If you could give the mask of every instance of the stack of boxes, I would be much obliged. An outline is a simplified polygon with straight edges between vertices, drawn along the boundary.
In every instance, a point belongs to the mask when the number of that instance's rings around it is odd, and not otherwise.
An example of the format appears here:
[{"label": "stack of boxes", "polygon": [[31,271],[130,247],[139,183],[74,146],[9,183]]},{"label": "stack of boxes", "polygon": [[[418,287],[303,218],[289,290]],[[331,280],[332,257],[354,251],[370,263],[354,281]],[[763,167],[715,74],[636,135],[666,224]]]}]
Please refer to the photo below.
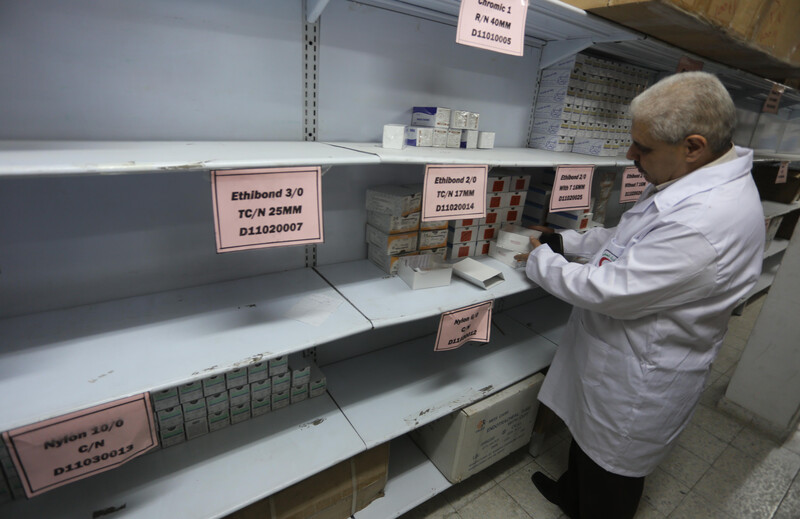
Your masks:
[{"label": "stack of boxes", "polygon": [[366,241],[368,245],[368,258],[386,272],[395,275],[399,266],[398,259],[405,256],[427,253],[438,255],[443,261],[446,257],[447,233],[447,221],[429,222],[421,222],[422,184],[408,184],[406,185],[382,185],[369,188],[366,195],[367,222],[366,229]]},{"label": "stack of boxes", "polygon": [[21,480],[6,447],[4,442],[0,441],[0,505],[15,499],[23,499],[26,497]]},{"label": "stack of boxes", "polygon": [[494,147],[495,132],[478,131],[479,113],[434,106],[435,107],[413,107],[411,125],[388,124],[384,126],[383,137],[383,148],[401,149],[405,146],[424,147],[475,149],[489,149]]},{"label": "stack of boxes", "polygon": [[523,213],[522,225],[526,227],[534,225],[547,226],[556,229],[568,229],[581,230],[588,229],[591,223],[593,215],[591,209],[554,212],[549,212],[550,199],[552,192],[552,183],[537,183],[531,185],[528,192]]},{"label": "stack of boxes", "polygon": [[168,447],[281,408],[325,393],[327,386],[325,377],[319,369],[299,353],[275,358],[178,386],[151,393],[161,447]]},{"label": "stack of boxes", "polygon": [[653,82],[656,73],[644,68],[582,54],[578,54],[543,70],[536,102],[530,147],[553,151],[570,152],[600,156],[610,156],[625,155],[630,144],[630,131],[631,121],[628,109],[631,100]]},{"label": "stack of boxes", "polygon": [[510,171],[494,170],[487,179],[486,217],[480,219],[454,220],[449,222],[448,231],[448,258],[459,258],[486,255],[489,253],[490,241],[495,238],[498,230],[501,225],[510,223],[517,224],[521,223],[530,177],[526,175],[520,175]]}]

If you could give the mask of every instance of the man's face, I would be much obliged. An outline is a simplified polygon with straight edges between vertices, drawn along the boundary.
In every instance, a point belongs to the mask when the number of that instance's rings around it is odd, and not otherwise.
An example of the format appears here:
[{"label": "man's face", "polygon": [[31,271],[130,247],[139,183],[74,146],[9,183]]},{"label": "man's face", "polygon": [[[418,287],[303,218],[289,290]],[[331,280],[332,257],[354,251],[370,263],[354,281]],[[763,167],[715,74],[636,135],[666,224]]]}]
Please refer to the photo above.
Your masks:
[{"label": "man's face", "polygon": [[651,138],[649,124],[633,120],[631,131],[632,143],[626,155],[629,160],[633,160],[636,166],[648,182],[657,185],[680,177],[688,173],[684,154],[685,147],[681,144],[673,145]]}]

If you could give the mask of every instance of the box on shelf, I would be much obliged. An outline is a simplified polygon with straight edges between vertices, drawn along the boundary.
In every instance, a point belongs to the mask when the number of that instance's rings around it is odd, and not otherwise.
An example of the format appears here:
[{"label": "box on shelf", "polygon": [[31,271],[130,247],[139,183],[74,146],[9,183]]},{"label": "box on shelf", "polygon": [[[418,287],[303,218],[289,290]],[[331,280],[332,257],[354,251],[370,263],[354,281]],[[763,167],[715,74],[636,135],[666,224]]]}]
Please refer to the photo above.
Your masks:
[{"label": "box on shelf", "polygon": [[209,433],[209,427],[207,419],[205,415],[201,417],[185,422],[184,427],[187,440],[191,440]]},{"label": "box on shelf", "polygon": [[231,425],[237,424],[250,419],[251,417],[251,410],[250,401],[248,400],[243,403],[238,405],[233,405],[229,408]]},{"label": "box on shelf", "polygon": [[389,443],[385,443],[354,456],[285,489],[231,514],[225,519],[300,519],[304,518],[325,519],[343,519],[364,508],[377,498],[382,496],[388,477]]},{"label": "box on shelf", "polygon": [[308,398],[309,386],[307,382],[302,384],[291,386],[290,393],[290,403],[295,404],[305,400]]},{"label": "box on shelf", "polygon": [[480,240],[476,242],[475,253],[475,257],[488,255],[489,253],[491,240]]},{"label": "box on shelf", "polygon": [[291,374],[291,385],[295,386],[309,383],[311,372],[311,362],[300,353],[294,353],[289,355],[289,367]]},{"label": "box on shelf", "polygon": [[410,214],[421,210],[422,191],[418,185],[381,185],[368,188],[366,194],[366,210],[396,216],[406,216]]},{"label": "box on shelf", "polygon": [[163,427],[159,430],[160,444],[162,448],[173,446],[182,443],[186,441],[185,428],[184,424],[181,420],[181,423],[170,427]]},{"label": "box on shelf", "polygon": [[503,223],[517,224],[521,224],[524,206],[518,206],[516,207],[507,208],[507,209]]},{"label": "box on shelf", "polygon": [[395,234],[413,232],[418,230],[420,226],[420,212],[412,213],[406,216],[397,216],[371,211],[367,211],[367,223],[377,229],[385,233],[391,234]]},{"label": "box on shelf", "polygon": [[460,147],[466,149],[476,149],[478,142],[478,130],[463,130],[461,133]]},{"label": "box on shelf", "polygon": [[281,391],[275,391],[274,388],[271,397],[271,406],[272,410],[276,410],[288,406],[290,403],[290,393],[289,389]]},{"label": "box on shelf", "polygon": [[378,248],[383,254],[392,255],[415,251],[418,245],[418,232],[412,232],[396,234],[391,234],[385,233],[368,224],[366,226],[366,242]]},{"label": "box on shelf", "polygon": [[417,251],[403,254],[395,254],[393,255],[387,254],[381,249],[370,244],[368,246],[368,259],[388,274],[396,275],[398,266],[397,261],[404,256],[415,255],[419,253]]},{"label": "box on shelf", "polygon": [[212,414],[217,413],[229,407],[229,401],[227,389],[221,392],[214,395],[210,395],[205,399],[206,403],[207,414]]},{"label": "box on shelf", "polygon": [[250,384],[251,394],[251,400],[261,399],[270,395],[272,390],[272,382],[270,378]]},{"label": "box on shelf", "polygon": [[440,220],[436,221],[430,221],[426,222],[420,221],[420,228],[419,226],[420,231],[427,231],[436,230],[447,229],[448,225],[448,220]]},{"label": "box on shelf", "polygon": [[272,393],[281,392],[287,391],[291,386],[291,373],[287,372],[271,377]]},{"label": "box on shelf", "polygon": [[225,375],[226,381],[226,388],[229,389],[236,387],[240,387],[248,382],[248,372],[247,368],[239,368],[228,371]]},{"label": "box on shelf", "polygon": [[[251,394],[250,386],[246,384],[245,385],[234,388],[229,389],[228,392],[230,407],[238,406],[250,400]],[[281,376],[286,376],[284,375],[278,375]]]},{"label": "box on shelf", "polygon": [[406,128],[405,141],[405,145],[416,147],[433,147],[433,128],[417,127],[411,126]]},{"label": "box on shelf", "polygon": [[184,422],[182,405],[177,405],[173,407],[161,410],[156,413],[157,422],[160,429],[170,428],[175,426]]},{"label": "box on shelf", "polygon": [[451,109],[442,107],[413,107],[412,110],[411,126],[431,127],[442,128],[446,129],[450,127],[451,113]]},{"label": "box on shelf", "polygon": [[454,110],[456,109],[450,111],[450,119],[449,124],[450,128],[461,129],[471,129],[469,123],[470,112],[462,110]]},{"label": "box on shelf", "polygon": [[463,228],[468,227],[472,227],[480,225],[480,219],[472,218],[467,219],[461,219],[451,220],[448,222],[448,226],[455,229]]},{"label": "box on shelf", "polygon": [[230,412],[228,407],[224,407],[226,408],[220,410],[213,413],[209,413],[207,417],[209,425],[209,431],[212,432],[225,428],[230,425]]},{"label": "box on shelf", "polygon": [[464,242],[448,245],[447,252],[447,257],[451,259],[463,258],[467,258],[475,255],[476,249],[476,242],[472,241],[470,242]]},{"label": "box on shelf", "polygon": [[269,395],[261,398],[251,400],[251,416],[254,417],[260,416],[269,413],[271,410],[271,403]]},{"label": "box on shelf", "polygon": [[522,191],[527,192],[528,188],[529,189],[531,177],[530,175],[514,175],[510,177],[509,191]]},{"label": "box on shelf", "polygon": [[252,384],[260,381],[267,380],[269,376],[268,361],[263,361],[261,362],[254,363],[248,366],[248,382]]},{"label": "box on shelf", "polygon": [[445,261],[447,258],[447,246],[434,249],[428,249],[420,251],[420,255],[426,254],[430,255],[434,255],[438,257],[441,261]]},{"label": "box on shelf", "polygon": [[448,140],[449,129],[443,128],[433,128],[433,142],[431,146],[441,148],[446,148]]},{"label": "box on shelf", "polygon": [[532,201],[528,199],[524,207],[523,212],[524,215],[538,219],[544,221],[549,209],[542,204]]},{"label": "box on shelf", "polygon": [[424,250],[441,248],[447,245],[448,232],[445,228],[440,230],[426,231],[421,231],[419,234],[419,247],[420,251]]},{"label": "box on shelf", "polygon": [[494,148],[495,138],[495,132],[480,131],[478,134],[477,148],[482,149],[490,149]]},{"label": "box on shelf", "polygon": [[453,264],[454,273],[459,277],[481,288],[488,289],[504,281],[504,275],[498,270],[483,264],[471,258],[466,258]]},{"label": "box on shelf", "polygon": [[419,428],[411,433],[412,438],[450,482],[457,483],[488,467],[529,442],[538,408],[537,394],[545,377],[541,374],[535,374],[487,398],[449,415]]},{"label": "box on shelf", "polygon": [[178,387],[173,387],[162,390],[151,392],[151,397],[153,405],[154,411],[158,411],[176,406],[180,403],[178,395]]},{"label": "box on shelf", "polygon": [[526,200],[543,205],[545,207],[549,207],[550,199],[552,192],[552,185],[540,184],[535,184],[530,186],[527,195]]},{"label": "box on shelf", "polygon": [[383,148],[394,149],[404,149],[406,142],[406,125],[396,124],[385,124],[383,128],[382,145]]},{"label": "box on shelf", "polygon": [[227,389],[226,383],[226,379],[225,374],[220,374],[214,376],[208,377],[202,380],[203,388],[203,395],[206,396],[216,394]]},{"label": "box on shelf", "polygon": [[525,267],[526,261],[519,261],[515,259],[516,254],[521,254],[521,252],[499,247],[497,246],[496,240],[489,241],[489,248],[488,255],[493,258],[513,268]]},{"label": "box on shelf", "polygon": [[761,199],[773,201],[781,203],[790,204],[800,201],[800,170],[790,168],[787,173],[787,179],[785,183],[775,184],[779,169],[779,165],[769,164],[754,164],[752,174],[757,186]]},{"label": "box on shelf", "polygon": [[470,112],[468,116],[468,129],[475,131],[479,128],[480,113]]},{"label": "box on shelf", "polygon": [[198,380],[196,381],[178,386],[178,393],[180,402],[183,403],[201,398],[203,395],[202,380]]},{"label": "box on shelf", "polygon": [[592,213],[588,213],[576,211],[565,211],[561,212],[550,212],[547,216],[547,222],[566,229],[587,229],[592,217]]},{"label": "box on shelf", "polygon": [[476,241],[478,236],[479,226],[475,225],[470,227],[459,227],[461,228],[448,227],[447,239],[447,243],[451,244]]},{"label": "box on shelf", "polygon": [[327,389],[327,381],[326,377],[320,368],[316,364],[312,364],[309,386],[309,397],[314,398],[325,393]]},{"label": "box on shelf", "polygon": [[460,148],[462,130],[450,128],[448,132],[446,147],[451,148]]},{"label": "box on shelf", "polygon": [[413,290],[446,286],[450,284],[452,273],[452,267],[441,262],[437,256],[433,255],[420,255],[415,257],[405,258],[399,262],[398,275]]},{"label": "box on shelf", "polygon": [[501,226],[497,224],[491,225],[482,225],[478,227],[477,240],[480,241],[490,240],[496,237],[497,232]]},{"label": "box on shelf", "polygon": [[288,355],[282,355],[268,360],[269,366],[269,375],[271,376],[282,375],[288,371]]},{"label": "box on shelf", "polygon": [[202,397],[200,399],[182,404],[183,418],[185,422],[192,421],[200,418],[204,418],[207,414],[206,399]]},{"label": "box on shelf", "polygon": [[488,175],[486,187],[487,187],[487,192],[492,193],[500,193],[509,191],[512,178],[512,176],[507,174],[493,172]]},{"label": "box on shelf", "polygon": [[533,249],[530,241],[530,237],[537,238],[541,236],[541,232],[521,226],[512,224],[507,224],[500,227],[497,238],[497,246],[504,249],[519,252],[529,252]]}]

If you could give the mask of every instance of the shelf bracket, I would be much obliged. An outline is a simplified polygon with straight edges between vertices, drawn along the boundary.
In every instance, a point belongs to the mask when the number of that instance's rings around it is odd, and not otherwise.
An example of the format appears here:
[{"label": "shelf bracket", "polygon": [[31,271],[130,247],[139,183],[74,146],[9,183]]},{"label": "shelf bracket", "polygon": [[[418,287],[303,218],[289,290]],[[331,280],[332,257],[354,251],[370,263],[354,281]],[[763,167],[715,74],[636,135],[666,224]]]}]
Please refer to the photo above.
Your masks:
[{"label": "shelf bracket", "polygon": [[548,41],[542,48],[542,53],[540,63],[540,68],[545,68],[556,63],[589,47],[596,43],[602,43],[628,41],[643,39],[643,36],[625,33],[619,33],[606,36],[598,36],[590,38],[570,39],[566,40]]},{"label": "shelf bracket", "polygon": [[316,23],[318,19],[329,2],[329,0],[305,0],[306,12],[306,22],[311,24]]}]

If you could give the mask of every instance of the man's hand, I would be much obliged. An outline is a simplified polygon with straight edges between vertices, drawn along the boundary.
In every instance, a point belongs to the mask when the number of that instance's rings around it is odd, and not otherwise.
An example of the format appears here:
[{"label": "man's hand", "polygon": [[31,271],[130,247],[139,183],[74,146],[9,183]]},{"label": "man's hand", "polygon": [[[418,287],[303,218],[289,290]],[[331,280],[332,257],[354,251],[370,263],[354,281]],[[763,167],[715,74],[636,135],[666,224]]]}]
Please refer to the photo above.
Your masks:
[{"label": "man's hand", "polygon": [[[553,233],[556,231],[554,229],[544,226],[531,225],[533,226],[528,226],[529,229],[540,231],[542,233]],[[535,249],[543,244],[536,238],[530,236],[530,242],[533,249]],[[515,255],[515,260],[520,261],[527,261],[529,253]]]}]

